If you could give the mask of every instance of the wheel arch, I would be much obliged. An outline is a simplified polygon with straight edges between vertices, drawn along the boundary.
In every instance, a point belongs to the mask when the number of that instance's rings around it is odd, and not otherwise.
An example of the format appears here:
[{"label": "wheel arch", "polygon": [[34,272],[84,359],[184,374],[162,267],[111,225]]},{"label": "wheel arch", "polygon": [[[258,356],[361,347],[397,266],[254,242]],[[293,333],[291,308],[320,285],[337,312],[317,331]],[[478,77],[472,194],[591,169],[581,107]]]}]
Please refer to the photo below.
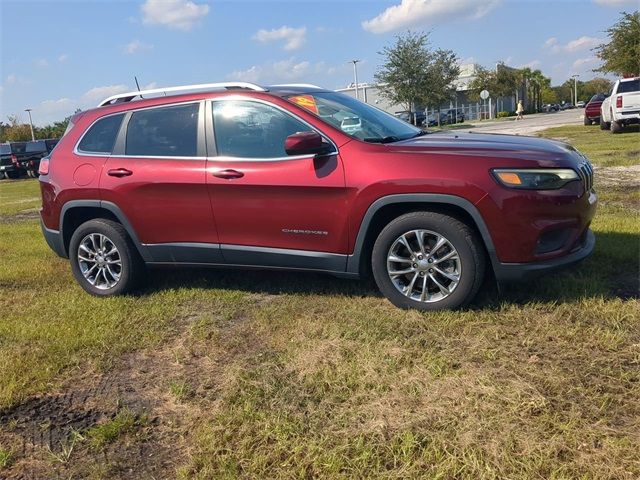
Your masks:
[{"label": "wheel arch", "polygon": [[108,219],[119,223],[124,227],[137,249],[141,256],[145,261],[149,261],[150,259],[145,249],[141,244],[131,224],[118,206],[110,202],[98,200],[73,200],[65,203],[61,211],[59,228],[65,254],[68,256],[70,241],[74,231],[83,223],[89,220],[100,218]]},{"label": "wheel arch", "polygon": [[371,272],[370,259],[374,243],[380,232],[390,221],[404,214],[416,211],[430,211],[451,216],[465,223],[475,231],[480,239],[492,266],[497,262],[497,258],[494,245],[488,229],[481,215],[475,206],[464,198],[452,195],[438,194],[398,194],[383,197],[372,203],[363,217],[356,239],[353,254],[348,256],[347,267],[347,273],[354,273],[367,277]]}]

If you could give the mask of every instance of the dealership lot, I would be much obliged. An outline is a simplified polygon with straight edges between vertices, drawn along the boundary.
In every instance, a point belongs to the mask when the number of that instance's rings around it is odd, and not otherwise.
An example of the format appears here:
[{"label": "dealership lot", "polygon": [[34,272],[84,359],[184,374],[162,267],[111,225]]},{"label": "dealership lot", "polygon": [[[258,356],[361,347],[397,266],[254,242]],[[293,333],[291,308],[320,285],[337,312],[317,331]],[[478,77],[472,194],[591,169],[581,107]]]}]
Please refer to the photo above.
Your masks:
[{"label": "dealership lot", "polygon": [[130,478],[132,470],[139,477],[358,477],[533,478],[565,477],[638,478],[638,423],[640,318],[638,312],[637,252],[640,232],[637,223],[638,191],[633,175],[620,175],[638,164],[637,130],[614,137],[595,128],[567,126],[543,134],[567,140],[586,153],[604,175],[595,178],[601,206],[592,226],[598,239],[595,254],[577,268],[498,293],[489,285],[467,311],[424,314],[395,309],[368,284],[311,274],[215,270],[154,270],[146,288],[136,296],[102,299],[87,296],[73,281],[67,263],[50,252],[42,239],[37,218],[39,195],[37,180],[0,181],[0,282],[2,286],[0,333],[0,405],[0,477]]}]

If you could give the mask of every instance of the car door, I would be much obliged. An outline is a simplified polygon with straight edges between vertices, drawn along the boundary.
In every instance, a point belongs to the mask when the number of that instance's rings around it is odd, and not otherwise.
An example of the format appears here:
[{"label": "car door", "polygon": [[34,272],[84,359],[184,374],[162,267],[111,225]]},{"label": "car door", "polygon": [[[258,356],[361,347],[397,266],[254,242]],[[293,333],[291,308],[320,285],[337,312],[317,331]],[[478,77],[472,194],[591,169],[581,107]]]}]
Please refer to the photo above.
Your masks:
[{"label": "car door", "polygon": [[318,156],[313,154],[290,156],[284,150],[285,139],[291,134],[313,130],[312,126],[274,104],[257,100],[227,98],[214,100],[208,103],[207,120],[207,135],[209,154],[207,160],[207,182],[217,224],[223,256],[228,263],[339,270],[344,270],[348,241],[347,218],[347,192],[342,161],[336,147],[325,137],[325,141],[331,144],[330,154]]},{"label": "car door", "polygon": [[208,195],[205,177],[206,160],[204,142],[203,102],[191,102],[136,110],[126,115],[113,153],[108,159],[102,171],[100,188],[103,201],[114,203],[127,218],[145,249],[155,262],[219,263],[220,259],[217,232]]}]

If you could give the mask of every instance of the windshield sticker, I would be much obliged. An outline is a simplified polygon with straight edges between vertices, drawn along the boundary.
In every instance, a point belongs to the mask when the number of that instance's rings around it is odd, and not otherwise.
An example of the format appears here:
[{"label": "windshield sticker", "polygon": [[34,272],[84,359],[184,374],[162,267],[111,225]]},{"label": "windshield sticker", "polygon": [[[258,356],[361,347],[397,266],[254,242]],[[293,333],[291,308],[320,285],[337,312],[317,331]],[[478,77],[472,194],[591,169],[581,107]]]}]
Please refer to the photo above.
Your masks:
[{"label": "windshield sticker", "polygon": [[289,98],[292,102],[305,109],[315,114],[319,114],[318,109],[315,99],[312,95],[300,95],[294,96]]}]

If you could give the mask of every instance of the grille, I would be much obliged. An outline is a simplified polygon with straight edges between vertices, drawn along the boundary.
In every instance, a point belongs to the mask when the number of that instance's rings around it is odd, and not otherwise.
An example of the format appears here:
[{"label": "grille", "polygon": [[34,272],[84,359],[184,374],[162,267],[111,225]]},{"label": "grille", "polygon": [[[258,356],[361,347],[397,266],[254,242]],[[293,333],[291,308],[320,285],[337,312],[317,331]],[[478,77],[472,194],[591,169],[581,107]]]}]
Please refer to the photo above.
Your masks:
[{"label": "grille", "polygon": [[578,172],[584,186],[585,192],[589,192],[593,187],[593,168],[589,162],[584,162],[579,165]]}]

